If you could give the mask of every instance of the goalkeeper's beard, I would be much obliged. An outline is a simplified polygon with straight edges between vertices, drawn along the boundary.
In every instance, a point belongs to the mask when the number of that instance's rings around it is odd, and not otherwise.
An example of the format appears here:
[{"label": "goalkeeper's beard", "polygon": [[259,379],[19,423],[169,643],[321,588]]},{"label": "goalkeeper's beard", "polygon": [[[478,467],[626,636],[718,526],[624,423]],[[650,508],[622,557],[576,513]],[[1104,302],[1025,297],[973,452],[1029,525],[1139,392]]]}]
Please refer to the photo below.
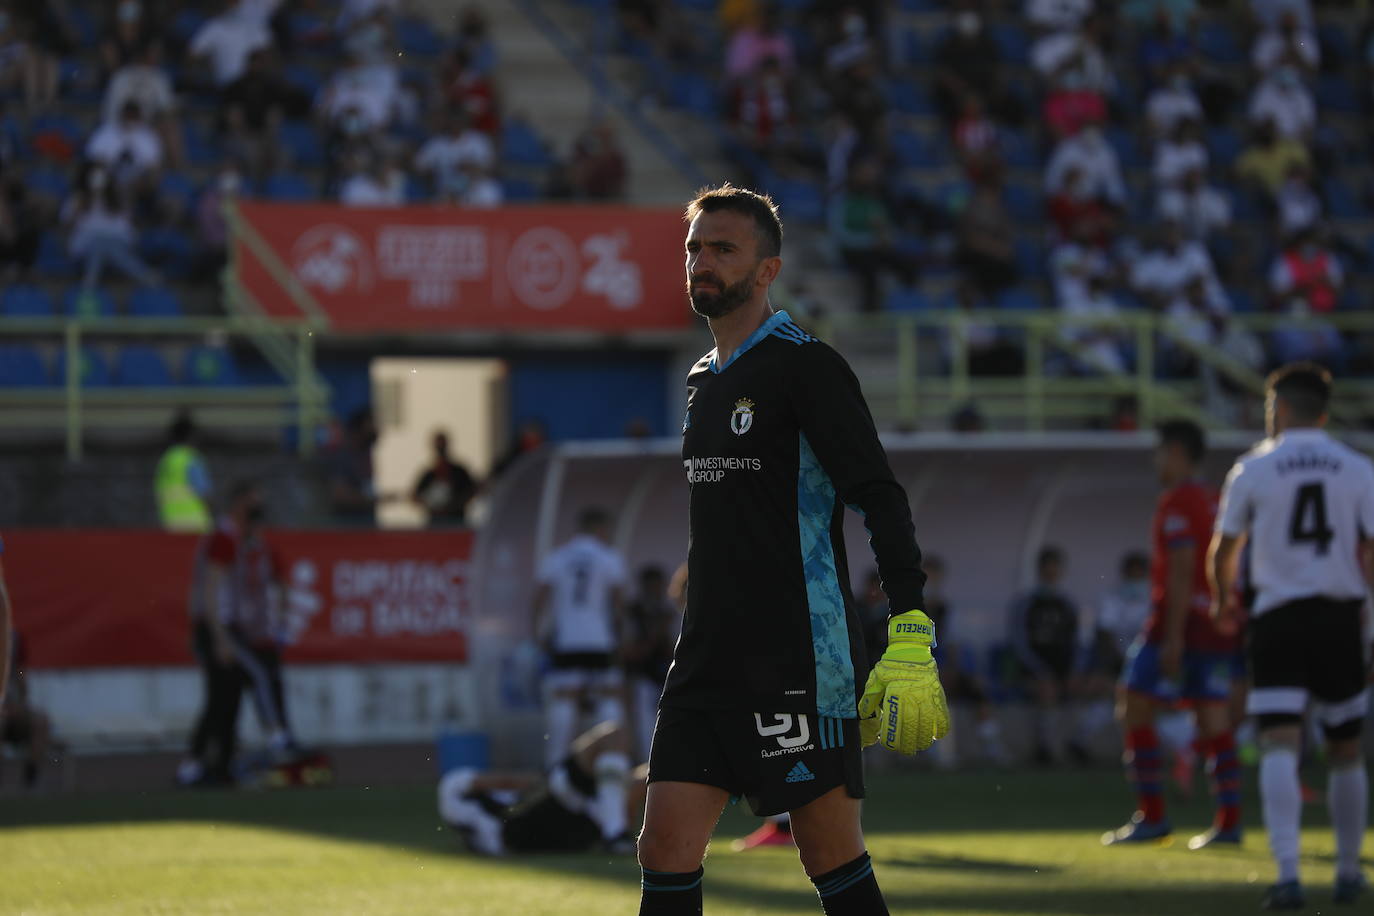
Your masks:
[{"label": "goalkeeper's beard", "polygon": [[[713,275],[703,275],[688,279],[687,286],[687,293],[693,312],[710,320],[726,316],[744,305],[750,297],[755,281],[755,277],[752,273],[736,283],[721,287],[718,278]],[[702,282],[715,283],[719,291],[708,291],[694,289],[694,285]]]}]

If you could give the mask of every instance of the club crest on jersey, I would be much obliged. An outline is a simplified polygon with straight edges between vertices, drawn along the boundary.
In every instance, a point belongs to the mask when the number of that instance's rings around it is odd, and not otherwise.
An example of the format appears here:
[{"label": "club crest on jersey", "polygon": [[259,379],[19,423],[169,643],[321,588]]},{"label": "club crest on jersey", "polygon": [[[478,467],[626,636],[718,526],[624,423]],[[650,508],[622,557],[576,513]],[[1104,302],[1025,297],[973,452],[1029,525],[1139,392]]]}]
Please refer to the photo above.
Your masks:
[{"label": "club crest on jersey", "polygon": [[730,419],[730,425],[733,432],[737,435],[743,435],[751,428],[754,415],[754,402],[747,398],[741,398],[736,403]]}]

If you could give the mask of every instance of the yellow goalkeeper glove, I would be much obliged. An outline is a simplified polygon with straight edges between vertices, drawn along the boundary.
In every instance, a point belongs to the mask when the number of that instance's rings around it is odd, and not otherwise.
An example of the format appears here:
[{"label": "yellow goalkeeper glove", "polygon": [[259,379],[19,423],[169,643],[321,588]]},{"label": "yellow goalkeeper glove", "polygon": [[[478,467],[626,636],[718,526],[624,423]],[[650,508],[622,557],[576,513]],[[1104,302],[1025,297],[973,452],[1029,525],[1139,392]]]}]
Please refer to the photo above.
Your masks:
[{"label": "yellow goalkeeper glove", "polygon": [[886,747],[906,756],[929,748],[933,742],[947,734],[950,724],[947,702],[931,650],[935,642],[934,625],[923,611],[913,610],[893,617],[889,622],[889,644],[871,673],[858,706],[863,747],[879,741]]}]

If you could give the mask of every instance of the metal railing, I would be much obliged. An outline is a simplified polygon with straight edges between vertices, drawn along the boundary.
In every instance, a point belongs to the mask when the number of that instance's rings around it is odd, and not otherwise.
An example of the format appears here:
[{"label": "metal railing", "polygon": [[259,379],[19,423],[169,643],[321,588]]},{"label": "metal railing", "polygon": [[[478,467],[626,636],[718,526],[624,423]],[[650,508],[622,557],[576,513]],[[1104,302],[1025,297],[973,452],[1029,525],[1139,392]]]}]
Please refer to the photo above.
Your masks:
[{"label": "metal railing", "polygon": [[[316,427],[326,419],[328,388],[319,381],[314,367],[315,343],[313,326],[306,322],[236,316],[227,318],[0,318],[0,338],[58,338],[64,355],[65,374],[58,386],[0,389],[0,428],[64,428],[67,458],[77,460],[83,455],[85,430],[92,428],[153,428],[165,425],[177,408],[195,408],[197,422],[205,426],[298,427],[297,450],[306,456],[314,449]],[[83,348],[92,338],[124,340],[154,338],[170,340],[225,339],[235,336],[260,339],[267,334],[289,337],[294,345],[284,384],[249,386],[99,386],[82,384]]]},{"label": "metal railing", "polygon": [[[1151,313],[1127,313],[1110,317],[1066,315],[1058,312],[954,311],[941,310],[877,315],[831,315],[816,323],[814,330],[843,351],[859,374],[879,426],[903,429],[944,428],[952,411],[972,403],[987,420],[1012,428],[1040,431],[1061,426],[1078,426],[1107,417],[1116,398],[1133,397],[1142,429],[1166,416],[1190,417],[1213,429],[1237,429],[1236,401],[1250,400],[1256,409],[1263,390],[1263,376],[1222,349],[1193,341],[1174,320]],[[1313,330],[1330,326],[1347,335],[1374,333],[1374,313],[1335,313],[1316,319],[1267,314],[1239,314],[1229,319],[1236,327],[1262,335],[1278,329]],[[988,329],[1016,346],[1023,367],[1019,373],[1000,376],[977,375],[973,370],[973,337]],[[1353,427],[1374,416],[1374,378],[1339,378],[1332,413],[1336,426]],[[1115,369],[1098,363],[1080,335],[1090,331],[1109,331],[1131,355],[1128,370]],[[1201,370],[1178,379],[1160,371],[1161,356],[1191,355]]]}]

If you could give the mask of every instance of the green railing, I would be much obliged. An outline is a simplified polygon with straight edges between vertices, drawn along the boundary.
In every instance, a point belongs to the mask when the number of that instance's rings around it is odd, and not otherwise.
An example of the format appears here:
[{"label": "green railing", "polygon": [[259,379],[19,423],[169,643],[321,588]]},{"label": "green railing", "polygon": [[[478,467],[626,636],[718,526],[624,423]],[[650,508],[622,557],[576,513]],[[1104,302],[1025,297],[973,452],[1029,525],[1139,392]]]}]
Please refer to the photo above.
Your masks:
[{"label": "green railing", "polygon": [[[1190,417],[1214,429],[1254,427],[1263,376],[1219,349],[1190,342],[1169,319],[1149,313],[1127,313],[1108,319],[1048,312],[1009,312],[988,310],[828,316],[816,325],[817,332],[845,352],[860,377],[879,426],[903,428],[944,428],[951,413],[970,402],[994,425],[1036,431],[1082,425],[1108,416],[1116,398],[1134,397],[1142,428],[1166,416]],[[1349,335],[1374,333],[1374,313],[1337,313],[1316,321],[1266,314],[1234,315],[1231,323],[1262,336],[1279,327],[1310,328],[1328,324]],[[979,329],[990,329],[1016,345],[1022,354],[1023,372],[1010,376],[979,376],[972,371],[971,339]],[[1374,379],[1339,379],[1332,418],[1338,426],[1353,427],[1374,415]],[[1089,350],[1074,337],[1094,329],[1108,330],[1134,348],[1133,368],[1123,373],[1095,363]],[[1203,369],[1194,378],[1159,379],[1159,356],[1170,348],[1192,354]],[[1072,372],[1049,373],[1047,368],[1072,364]],[[1237,413],[1235,404],[1248,401],[1252,411]]]},{"label": "green railing", "polygon": [[[65,376],[58,387],[0,390],[0,428],[64,428],[68,459],[81,458],[85,430],[92,428],[160,428],[181,408],[194,409],[197,422],[204,426],[283,428],[293,424],[298,428],[297,447],[302,456],[312,452],[317,427],[326,418],[328,391],[315,372],[315,338],[312,324],[238,316],[227,318],[0,319],[0,339],[21,337],[59,339],[65,355]],[[160,339],[182,341],[244,337],[257,341],[265,337],[293,339],[292,357],[282,366],[270,360],[287,381],[282,385],[242,386],[102,387],[81,384],[83,346],[93,339],[104,341]]]}]

